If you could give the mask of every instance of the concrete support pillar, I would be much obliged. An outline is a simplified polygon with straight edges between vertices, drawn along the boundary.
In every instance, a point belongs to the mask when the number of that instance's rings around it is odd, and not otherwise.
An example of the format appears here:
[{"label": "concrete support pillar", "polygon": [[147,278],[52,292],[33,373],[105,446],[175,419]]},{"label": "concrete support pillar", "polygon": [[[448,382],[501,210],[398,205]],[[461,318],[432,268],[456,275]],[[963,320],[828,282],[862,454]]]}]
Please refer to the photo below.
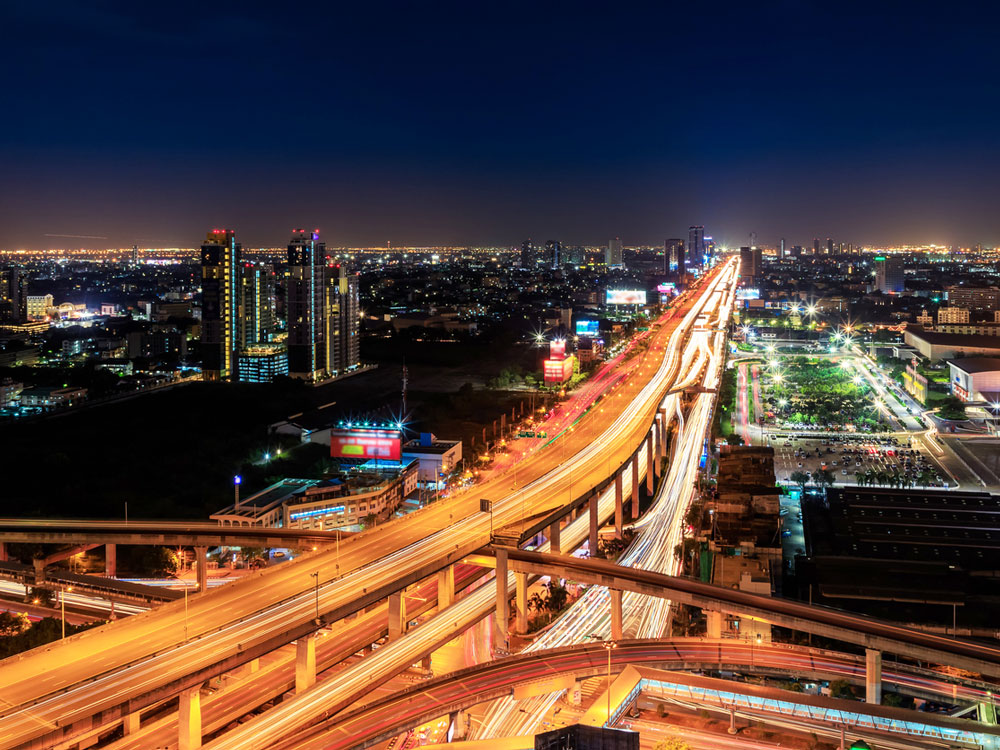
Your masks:
[{"label": "concrete support pillar", "polygon": [[598,549],[598,539],[599,515],[598,504],[600,493],[596,491],[591,495],[588,502],[589,510],[589,531],[588,544],[591,557],[595,557]]},{"label": "concrete support pillar", "polygon": [[110,543],[105,545],[105,576],[114,578],[117,574],[116,555],[116,544]]},{"label": "concrete support pillar", "polygon": [[315,684],[316,680],[316,633],[299,638],[296,642],[295,683],[295,693],[300,693]]},{"label": "concrete support pillar", "polygon": [[401,591],[391,594],[388,598],[388,636],[390,641],[400,636],[406,632],[407,624],[406,608],[404,595]]},{"label": "concrete support pillar", "polygon": [[528,632],[527,583],[527,574],[522,572],[515,572],[516,591],[515,596],[516,617],[515,630],[516,634],[524,634]]},{"label": "concrete support pillar", "polygon": [[647,493],[652,496],[654,489],[654,474],[656,462],[654,454],[653,432],[650,432],[646,441],[647,464],[646,485]]},{"label": "concrete support pillar", "polygon": [[707,638],[718,639],[722,637],[722,613],[717,611],[706,611],[707,623]]},{"label": "concrete support pillar", "polygon": [[454,601],[455,591],[455,573],[453,564],[438,572],[437,583],[438,612],[452,605]]},{"label": "concrete support pillar", "polygon": [[494,639],[495,647],[506,651],[509,644],[508,634],[509,612],[509,603],[507,591],[508,565],[508,552],[503,549],[496,549],[496,573],[495,577],[496,593],[496,604],[494,628]]},{"label": "concrete support pillar", "polygon": [[550,552],[554,554],[561,554],[561,531],[560,520],[557,520],[549,525],[549,534]]},{"label": "concrete support pillar", "polygon": [[123,732],[125,736],[128,736],[134,734],[140,730],[140,712],[136,711],[126,715],[123,720]]},{"label": "concrete support pillar", "polygon": [[882,695],[881,673],[882,667],[882,655],[879,650],[871,649],[866,649],[866,702],[873,704],[880,704]]},{"label": "concrete support pillar", "polygon": [[655,455],[652,462],[655,478],[659,479],[662,473],[662,463],[661,459],[663,451],[663,440],[662,435],[661,420],[657,419],[654,432],[655,442]]},{"label": "concrete support pillar", "polygon": [[611,636],[612,640],[621,640],[623,636],[622,633],[623,630],[622,625],[623,620],[622,605],[622,590],[611,589]]},{"label": "concrete support pillar", "polygon": [[200,686],[182,692],[179,699],[178,738],[178,750],[196,750],[202,746],[202,720],[201,713]]},{"label": "concrete support pillar", "polygon": [[207,547],[194,547],[196,562],[196,573],[199,593],[207,590],[207,580],[208,576],[207,571]]},{"label": "concrete support pillar", "polygon": [[631,461],[631,519],[634,520],[639,517],[639,449],[633,455]]},{"label": "concrete support pillar", "polygon": [[0,562],[6,562],[9,560],[7,546],[7,542],[0,542]]},{"label": "concrete support pillar", "polygon": [[36,584],[40,584],[46,582],[46,568],[44,559],[34,558],[33,563]]},{"label": "concrete support pillar", "polygon": [[622,505],[623,499],[623,484],[622,471],[618,471],[615,477],[615,534],[616,538],[622,538],[623,514],[623,509]]},{"label": "concrete support pillar", "polygon": [[432,667],[432,654],[427,654],[421,658],[421,668],[429,673]]},{"label": "concrete support pillar", "polygon": [[666,455],[667,425],[667,412],[665,407],[660,407],[659,412],[660,418],[659,422],[660,428],[660,437],[658,454],[658,458],[663,459]]}]

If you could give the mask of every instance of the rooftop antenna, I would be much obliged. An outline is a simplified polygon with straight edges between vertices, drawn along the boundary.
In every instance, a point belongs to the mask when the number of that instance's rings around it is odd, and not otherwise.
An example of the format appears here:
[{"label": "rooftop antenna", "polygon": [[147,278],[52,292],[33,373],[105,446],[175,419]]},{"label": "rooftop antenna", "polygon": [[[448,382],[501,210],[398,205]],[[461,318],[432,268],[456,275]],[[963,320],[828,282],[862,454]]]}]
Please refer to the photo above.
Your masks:
[{"label": "rooftop antenna", "polygon": [[407,413],[407,397],[408,375],[408,369],[405,363],[405,355],[403,359],[402,372],[402,414],[404,418]]}]

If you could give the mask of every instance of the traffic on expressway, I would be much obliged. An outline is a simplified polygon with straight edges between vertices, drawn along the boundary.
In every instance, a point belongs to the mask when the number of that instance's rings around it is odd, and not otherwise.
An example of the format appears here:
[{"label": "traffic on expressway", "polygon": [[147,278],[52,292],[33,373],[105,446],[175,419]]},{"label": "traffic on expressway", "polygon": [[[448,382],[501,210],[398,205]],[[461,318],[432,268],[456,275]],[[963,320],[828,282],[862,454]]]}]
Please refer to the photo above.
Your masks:
[{"label": "traffic on expressway", "polygon": [[[55,733],[87,716],[106,723],[170,696],[317,629],[317,609],[322,623],[331,623],[372,604],[479,549],[489,541],[491,527],[511,527],[540,512],[556,508],[604,483],[632,454],[644,437],[666,391],[679,382],[683,363],[693,364],[706,355],[702,344],[677,346],[689,337],[703,309],[724,310],[722,290],[733,287],[733,263],[720,266],[683,300],[681,309],[666,323],[657,323],[638,368],[592,408],[550,448],[536,452],[519,464],[517,487],[508,472],[473,489],[346,540],[341,545],[302,555],[293,561],[254,574],[231,585],[193,596],[187,606],[179,602],[86,632],[2,663],[0,748],[13,748]],[[493,501],[493,519],[479,512],[481,497]]]}]

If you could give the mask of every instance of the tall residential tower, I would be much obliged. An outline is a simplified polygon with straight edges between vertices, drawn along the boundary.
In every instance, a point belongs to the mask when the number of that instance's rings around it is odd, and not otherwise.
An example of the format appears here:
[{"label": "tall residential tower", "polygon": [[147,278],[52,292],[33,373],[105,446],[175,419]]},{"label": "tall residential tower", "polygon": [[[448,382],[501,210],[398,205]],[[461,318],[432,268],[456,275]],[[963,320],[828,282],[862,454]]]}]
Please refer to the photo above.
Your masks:
[{"label": "tall residential tower", "polygon": [[202,285],[202,327],[201,344],[203,376],[205,380],[219,380],[234,377],[239,336],[242,326],[239,288],[241,246],[236,241],[233,230],[214,230],[209,232],[201,249]]}]

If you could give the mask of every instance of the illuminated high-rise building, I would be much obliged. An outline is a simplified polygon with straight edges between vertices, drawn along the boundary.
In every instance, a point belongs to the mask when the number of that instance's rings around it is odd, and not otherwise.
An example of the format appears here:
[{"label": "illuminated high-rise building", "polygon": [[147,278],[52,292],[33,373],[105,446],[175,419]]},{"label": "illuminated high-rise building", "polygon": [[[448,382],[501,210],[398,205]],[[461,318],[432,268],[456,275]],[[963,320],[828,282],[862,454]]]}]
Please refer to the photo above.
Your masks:
[{"label": "illuminated high-rise building", "polygon": [[562,261],[562,247],[560,242],[555,240],[550,240],[545,243],[545,252],[544,263],[546,267],[553,269],[559,268]]},{"label": "illuminated high-rise building", "polygon": [[900,255],[895,256],[881,256],[875,258],[876,274],[876,288],[884,294],[901,294],[905,289],[903,259]]},{"label": "illuminated high-rise building", "polygon": [[761,280],[762,274],[762,248],[755,246],[745,246],[740,248],[740,276],[742,285],[748,287],[754,287],[758,285]]},{"label": "illuminated high-rise building", "polygon": [[328,269],[327,292],[327,306],[328,310],[326,340],[327,344],[326,363],[327,373],[332,375],[341,373],[360,365],[360,319],[359,276],[357,272],[349,272],[343,264]]},{"label": "illuminated high-rise building", "polygon": [[679,277],[685,273],[684,242],[681,238],[670,238],[665,241],[664,249],[668,272],[676,273]]},{"label": "illuminated high-rise building", "polygon": [[15,323],[24,323],[27,319],[27,285],[23,272],[17,268],[8,268],[0,270],[0,322]]},{"label": "illuminated high-rise building", "polygon": [[605,263],[608,268],[618,268],[623,266],[623,252],[621,239],[617,237],[609,241],[606,252]]},{"label": "illuminated high-rise building", "polygon": [[240,290],[241,299],[240,304],[241,321],[238,333],[238,347],[247,347],[271,342],[276,329],[276,277],[274,269],[270,264],[244,262],[241,267]]},{"label": "illuminated high-rise building", "polygon": [[779,259],[784,259],[786,256],[786,249],[785,238],[780,238],[780,244],[778,256]]},{"label": "illuminated high-rise building", "polygon": [[689,229],[689,237],[687,249],[687,267],[700,268],[705,263],[705,251],[704,226],[691,226]]},{"label": "illuminated high-rise building", "polygon": [[201,247],[202,287],[202,326],[201,345],[203,376],[205,380],[220,380],[234,377],[239,334],[242,324],[239,289],[241,245],[236,242],[233,230],[214,230],[207,235],[205,243]]},{"label": "illuminated high-rise building", "polygon": [[319,240],[318,231],[295,230],[287,248],[288,276],[286,290],[288,368],[290,376],[306,380],[315,380],[323,378],[327,371],[327,295],[325,286],[326,270],[325,243]]}]

